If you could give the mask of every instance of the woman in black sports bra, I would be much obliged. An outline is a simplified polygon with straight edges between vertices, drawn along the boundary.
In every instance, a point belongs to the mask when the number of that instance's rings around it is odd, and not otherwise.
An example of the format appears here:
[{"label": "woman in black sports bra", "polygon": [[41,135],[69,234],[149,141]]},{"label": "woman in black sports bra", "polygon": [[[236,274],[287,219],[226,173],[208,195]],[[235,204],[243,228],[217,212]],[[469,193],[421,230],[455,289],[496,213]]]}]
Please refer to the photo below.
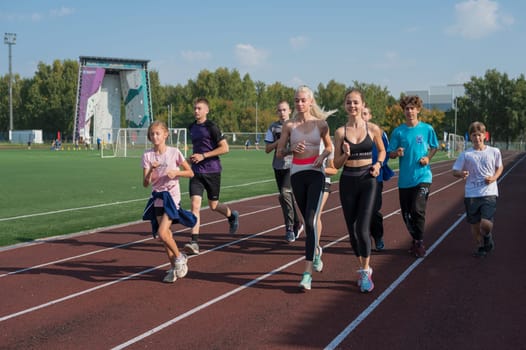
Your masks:
[{"label": "woman in black sports bra", "polygon": [[[377,183],[376,178],[379,174],[381,166],[386,157],[386,153],[382,138],[382,131],[376,124],[365,121],[362,117],[362,111],[364,107],[364,101],[362,93],[355,88],[345,93],[344,106],[348,116],[348,122],[343,126],[337,129],[335,133],[335,149],[334,164],[336,168],[344,167],[340,179],[340,198],[352,248],[359,261],[359,278],[357,282],[361,292],[371,292],[375,286],[372,280],[372,269],[370,265],[371,246],[370,233],[370,224],[375,197]],[[372,155],[373,143],[378,149],[378,161],[372,165]]]}]

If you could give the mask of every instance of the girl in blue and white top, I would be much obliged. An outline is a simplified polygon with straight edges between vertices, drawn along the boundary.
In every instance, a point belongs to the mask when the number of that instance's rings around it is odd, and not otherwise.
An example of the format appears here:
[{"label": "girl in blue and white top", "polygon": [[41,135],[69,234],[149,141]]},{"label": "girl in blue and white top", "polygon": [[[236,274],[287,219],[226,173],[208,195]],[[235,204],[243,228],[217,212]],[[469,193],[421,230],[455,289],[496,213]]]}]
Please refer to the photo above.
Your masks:
[{"label": "girl in blue and white top", "polygon": [[[291,151],[293,155],[291,170],[291,183],[295,199],[304,219],[306,236],[305,257],[306,263],[300,286],[301,290],[310,290],[311,286],[313,266],[313,261],[316,250],[318,231],[317,224],[322,201],[325,176],[323,165],[325,160],[331,153],[333,148],[329,133],[329,128],[325,119],[335,111],[325,112],[316,103],[312,90],[305,86],[301,86],[296,90],[294,102],[295,106],[293,117],[283,125],[282,132],[277,149],[277,157],[284,157]],[[320,155],[320,142],[323,142],[325,149]],[[290,142],[290,151],[286,147]]]}]

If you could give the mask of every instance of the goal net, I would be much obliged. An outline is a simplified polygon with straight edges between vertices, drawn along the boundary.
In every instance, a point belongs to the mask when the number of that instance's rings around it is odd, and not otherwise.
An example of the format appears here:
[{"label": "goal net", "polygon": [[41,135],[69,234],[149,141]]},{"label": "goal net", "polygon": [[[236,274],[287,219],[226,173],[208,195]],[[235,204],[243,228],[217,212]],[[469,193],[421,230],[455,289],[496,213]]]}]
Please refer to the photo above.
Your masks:
[{"label": "goal net", "polygon": [[[99,140],[98,145],[100,149],[100,154],[102,158],[113,158],[117,157],[134,158],[139,158],[143,156],[144,151],[153,147],[147,136],[148,128],[121,128],[117,129],[104,129],[102,132],[104,136]],[[179,148],[185,157],[187,156],[187,130],[184,128],[170,128],[168,138],[166,142],[167,145]]]},{"label": "goal net", "polygon": [[448,134],[448,140],[447,144],[448,158],[454,158],[458,157],[459,154],[465,150],[465,140],[462,136],[454,134]]}]

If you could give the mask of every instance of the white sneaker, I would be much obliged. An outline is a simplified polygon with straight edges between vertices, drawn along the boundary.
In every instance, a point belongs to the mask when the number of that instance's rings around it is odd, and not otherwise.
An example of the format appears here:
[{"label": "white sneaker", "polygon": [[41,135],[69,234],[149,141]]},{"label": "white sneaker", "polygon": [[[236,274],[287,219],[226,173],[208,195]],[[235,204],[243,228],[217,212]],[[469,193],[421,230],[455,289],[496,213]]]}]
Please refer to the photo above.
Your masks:
[{"label": "white sneaker", "polygon": [[187,261],[187,257],[185,254],[181,254],[181,257],[175,260],[175,273],[177,278],[181,278],[185,277],[188,271]]},{"label": "white sneaker", "polygon": [[317,272],[321,272],[323,269],[323,262],[321,259],[323,252],[322,247],[318,245],[317,249],[319,253],[320,254],[315,254],[313,261],[313,269]]},{"label": "white sneaker", "polygon": [[174,283],[177,279],[177,277],[174,269],[169,269],[171,270],[168,270],[166,275],[163,280],[163,282],[168,283]]},{"label": "white sneaker", "polygon": [[184,249],[185,252],[190,255],[198,255],[199,253],[199,246],[197,242],[193,242],[192,240],[192,242],[185,244]]}]

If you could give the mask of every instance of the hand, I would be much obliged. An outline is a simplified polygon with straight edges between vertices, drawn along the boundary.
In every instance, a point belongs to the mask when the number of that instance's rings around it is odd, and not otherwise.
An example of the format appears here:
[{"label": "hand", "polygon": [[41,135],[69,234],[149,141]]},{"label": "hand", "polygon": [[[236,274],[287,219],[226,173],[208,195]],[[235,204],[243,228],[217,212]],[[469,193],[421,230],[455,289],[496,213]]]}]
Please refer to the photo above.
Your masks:
[{"label": "hand", "polygon": [[294,148],[294,152],[299,153],[303,153],[305,150],[305,142],[304,140],[296,144]]},{"label": "hand", "polygon": [[375,177],[379,176],[380,172],[380,170],[381,166],[379,162],[377,162],[371,166],[370,171],[369,171],[372,176]]},{"label": "hand", "polygon": [[195,153],[190,156],[190,161],[195,164],[196,164],[204,160],[205,158],[204,154],[200,153]]},{"label": "hand", "polygon": [[425,166],[429,164],[429,157],[425,156],[421,158],[420,159],[419,161],[420,165]]},{"label": "hand", "polygon": [[350,150],[350,146],[348,142],[343,142],[342,146],[342,150],[343,152],[346,156],[350,156],[351,152]]}]

